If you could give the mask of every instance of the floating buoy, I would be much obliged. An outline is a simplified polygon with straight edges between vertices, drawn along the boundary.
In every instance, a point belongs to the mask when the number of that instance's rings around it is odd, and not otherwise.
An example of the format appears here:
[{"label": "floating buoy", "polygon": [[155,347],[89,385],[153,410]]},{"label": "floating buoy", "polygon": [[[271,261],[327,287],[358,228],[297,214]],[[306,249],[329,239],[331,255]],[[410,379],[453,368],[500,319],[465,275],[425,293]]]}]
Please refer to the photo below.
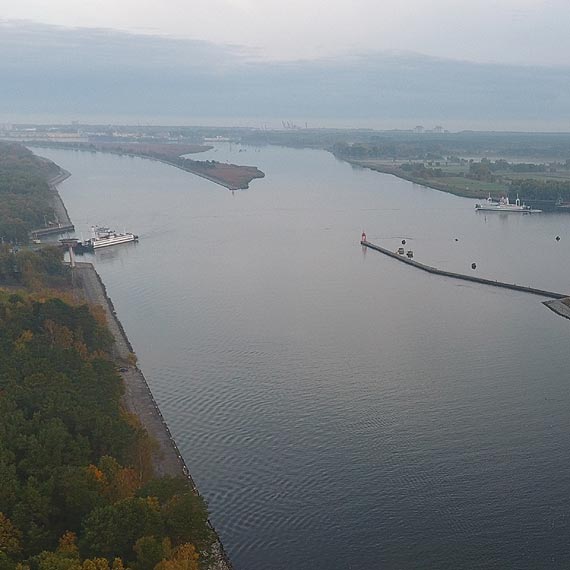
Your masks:
[{"label": "floating buoy", "polygon": [[454,241],[457,242],[458,242],[458,238],[455,238]]},{"label": "floating buoy", "polygon": [[555,238],[557,242],[560,241],[561,237],[560,239],[560,236],[556,236],[556,238]]},{"label": "floating buoy", "polygon": [[477,266],[476,267],[476,263],[472,263],[471,266],[472,269],[475,270]]},{"label": "floating buoy", "polygon": [[406,244],[406,240],[404,238],[401,243],[403,244],[401,245],[405,245]]}]

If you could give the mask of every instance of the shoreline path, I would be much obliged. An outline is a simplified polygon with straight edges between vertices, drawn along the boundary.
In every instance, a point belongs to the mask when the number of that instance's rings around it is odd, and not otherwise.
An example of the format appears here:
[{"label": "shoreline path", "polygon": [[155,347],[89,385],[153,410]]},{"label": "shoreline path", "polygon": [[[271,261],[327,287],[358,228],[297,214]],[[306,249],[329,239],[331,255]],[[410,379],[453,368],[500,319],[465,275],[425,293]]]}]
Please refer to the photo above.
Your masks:
[{"label": "shoreline path", "polygon": [[[183,476],[188,479],[195,494],[199,492],[181,455],[141,370],[135,365],[129,364],[133,350],[126,334],[116,314],[111,300],[107,295],[105,285],[91,263],[77,263],[73,275],[76,290],[87,303],[102,306],[106,315],[108,327],[115,339],[112,351],[113,357],[120,367],[125,389],[123,401],[128,411],[137,415],[142,425],[158,444],[158,449],[153,455],[153,466],[156,476]],[[209,523],[216,537],[212,550],[212,563],[208,570],[231,570],[233,567],[213,526]]]},{"label": "shoreline path", "polygon": [[[112,347],[112,356],[120,371],[125,389],[123,403],[127,411],[136,415],[145,429],[158,445],[152,457],[153,469],[156,476],[181,476],[187,478],[194,493],[200,494],[198,489],[166,423],[141,370],[133,363],[134,350],[120,321],[117,316],[112,302],[107,294],[106,287],[92,264],[78,262],[72,272],[74,292],[89,304],[101,306],[104,310],[108,327],[115,340]],[[53,194],[53,205],[55,213],[60,221],[59,230],[72,231],[73,225],[56,186],[72,175],[67,171],[60,168],[60,174],[48,181]],[[232,564],[212,523],[207,521],[215,537],[209,556],[208,570],[233,570]],[[52,229],[47,229],[46,233],[54,233]]]}]

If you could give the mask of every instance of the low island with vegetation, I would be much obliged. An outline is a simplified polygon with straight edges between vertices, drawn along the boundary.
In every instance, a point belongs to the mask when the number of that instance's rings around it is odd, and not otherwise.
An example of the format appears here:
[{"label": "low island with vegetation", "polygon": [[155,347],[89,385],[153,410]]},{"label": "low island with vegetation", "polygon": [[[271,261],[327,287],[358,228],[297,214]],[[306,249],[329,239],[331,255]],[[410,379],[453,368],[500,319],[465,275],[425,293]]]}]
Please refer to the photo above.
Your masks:
[{"label": "low island with vegetation", "polygon": [[[118,142],[68,143],[52,143],[48,145],[54,147],[72,148],[82,150],[105,152],[157,160],[210,180],[231,190],[247,189],[252,180],[262,178],[266,175],[255,166],[248,166],[224,163],[213,160],[205,160],[201,161],[188,158],[187,155],[208,150],[213,147],[193,144]],[[44,147],[46,142],[36,143]]]}]

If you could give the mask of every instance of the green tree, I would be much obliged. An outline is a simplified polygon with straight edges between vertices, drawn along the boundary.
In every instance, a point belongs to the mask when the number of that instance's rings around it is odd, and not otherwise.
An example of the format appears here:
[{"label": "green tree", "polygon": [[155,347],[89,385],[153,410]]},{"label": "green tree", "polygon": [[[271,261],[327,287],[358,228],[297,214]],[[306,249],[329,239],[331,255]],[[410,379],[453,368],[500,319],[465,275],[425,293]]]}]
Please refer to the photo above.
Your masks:
[{"label": "green tree", "polygon": [[159,538],[152,536],[144,536],[137,540],[134,546],[134,550],[136,554],[136,570],[153,570],[156,565],[163,560],[169,557],[171,553],[171,546],[169,538]]},{"label": "green tree", "polygon": [[205,502],[202,497],[191,492],[187,492],[173,497],[163,506],[163,514],[168,535],[172,538],[174,544],[180,544],[188,542],[204,548],[210,545],[213,539],[213,534],[207,523],[208,515]]},{"label": "green tree", "polygon": [[143,497],[157,497],[161,505],[163,504],[176,495],[184,494],[190,490],[189,484],[187,479],[183,477],[176,477],[166,476],[164,477],[152,479],[141,488],[137,493],[138,496]]},{"label": "green tree", "polygon": [[152,498],[131,498],[115,504],[96,509],[88,516],[85,522],[83,536],[83,548],[88,555],[98,554],[108,557],[118,557],[129,560],[133,553],[132,549],[137,540],[144,536],[164,536],[164,528],[157,500]]}]

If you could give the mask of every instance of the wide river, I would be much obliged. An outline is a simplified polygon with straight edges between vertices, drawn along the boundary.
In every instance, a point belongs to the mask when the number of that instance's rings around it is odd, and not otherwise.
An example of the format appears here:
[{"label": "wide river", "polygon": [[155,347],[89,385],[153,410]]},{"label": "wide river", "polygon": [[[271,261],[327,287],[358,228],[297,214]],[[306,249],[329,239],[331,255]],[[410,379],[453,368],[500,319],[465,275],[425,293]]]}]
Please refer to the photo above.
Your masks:
[{"label": "wide river", "polygon": [[138,355],[140,365],[211,512],[211,518],[238,570],[503,569],[570,568],[570,323],[542,306],[540,297],[427,275],[359,245],[362,229],[371,241],[396,250],[403,238],[418,260],[455,271],[570,293],[570,216],[559,214],[515,215],[474,212],[474,201],[441,193],[386,175],[353,168],[322,151],[222,146],[199,157],[256,165],[267,174],[245,191],[232,193],[199,177],[150,160],[83,152],[37,149],[73,174],[59,189],[75,226],[87,236],[90,224],[101,224],[139,233],[141,242],[102,250],[85,258],[95,263]]}]

